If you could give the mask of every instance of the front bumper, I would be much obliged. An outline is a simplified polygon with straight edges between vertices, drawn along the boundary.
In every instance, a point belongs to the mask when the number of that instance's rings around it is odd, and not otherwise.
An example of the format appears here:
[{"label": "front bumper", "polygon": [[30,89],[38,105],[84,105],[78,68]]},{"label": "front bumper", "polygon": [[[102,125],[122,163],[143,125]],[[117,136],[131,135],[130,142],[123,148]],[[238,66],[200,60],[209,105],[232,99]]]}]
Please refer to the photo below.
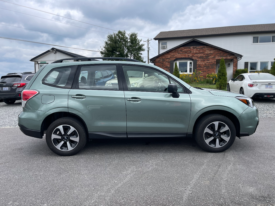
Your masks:
[{"label": "front bumper", "polygon": [[254,98],[275,98],[275,93],[256,93],[251,97]]},{"label": "front bumper", "polygon": [[42,136],[40,131],[37,131],[31,130],[27,128],[22,125],[18,124],[20,125],[18,125],[20,129],[25,135],[37,138],[42,139]]},{"label": "front bumper", "polygon": [[240,115],[240,136],[248,136],[253,134],[254,133],[255,133],[259,123],[258,109],[254,106],[253,108],[249,107]]}]

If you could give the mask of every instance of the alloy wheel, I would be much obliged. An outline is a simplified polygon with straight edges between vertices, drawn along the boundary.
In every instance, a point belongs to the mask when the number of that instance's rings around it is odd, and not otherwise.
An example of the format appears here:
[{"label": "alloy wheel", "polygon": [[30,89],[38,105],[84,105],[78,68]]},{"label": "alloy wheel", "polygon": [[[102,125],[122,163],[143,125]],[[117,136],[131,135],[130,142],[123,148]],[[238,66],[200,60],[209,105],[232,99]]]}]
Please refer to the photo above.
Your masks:
[{"label": "alloy wheel", "polygon": [[60,125],[54,129],[51,136],[51,140],[53,144],[58,150],[63,151],[70,151],[74,149],[78,145],[79,141],[79,135],[77,130],[73,127],[69,125]]},{"label": "alloy wheel", "polygon": [[209,146],[215,148],[220,148],[226,145],[229,141],[231,137],[231,133],[230,129],[226,123],[220,121],[216,121],[207,125],[205,129],[203,134],[205,143]]}]

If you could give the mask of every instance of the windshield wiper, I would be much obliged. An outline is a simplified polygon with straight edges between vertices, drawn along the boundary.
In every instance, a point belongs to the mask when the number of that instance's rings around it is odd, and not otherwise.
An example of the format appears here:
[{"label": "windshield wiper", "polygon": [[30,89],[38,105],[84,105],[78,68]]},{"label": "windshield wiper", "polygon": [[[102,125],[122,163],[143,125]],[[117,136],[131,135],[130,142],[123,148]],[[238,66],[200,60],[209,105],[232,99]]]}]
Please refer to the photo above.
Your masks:
[{"label": "windshield wiper", "polygon": [[0,82],[1,83],[7,83],[5,82]]},{"label": "windshield wiper", "polygon": [[198,87],[193,87],[197,89],[204,90],[202,88]]}]

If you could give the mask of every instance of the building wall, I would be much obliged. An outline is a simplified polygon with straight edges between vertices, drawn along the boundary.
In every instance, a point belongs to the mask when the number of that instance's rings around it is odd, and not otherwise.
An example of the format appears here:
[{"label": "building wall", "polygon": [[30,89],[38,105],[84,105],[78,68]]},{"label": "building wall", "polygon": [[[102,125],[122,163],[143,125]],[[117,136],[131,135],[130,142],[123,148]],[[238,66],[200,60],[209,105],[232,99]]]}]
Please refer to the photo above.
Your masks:
[{"label": "building wall", "polygon": [[34,63],[35,65],[36,73],[39,70],[40,66],[40,62],[46,62],[48,64],[60,59],[69,58],[70,58],[72,57],[65,54],[61,53],[57,51],[55,52],[51,52],[44,55],[36,59]]},{"label": "building wall", "polygon": [[160,67],[169,72],[171,72],[171,65],[172,67],[171,61],[173,61],[178,58],[189,58],[194,60],[197,61],[197,66],[196,70],[201,72],[203,76],[205,76],[209,73],[216,73],[216,70],[217,60],[220,60],[221,58],[234,61],[233,62],[233,72],[235,72],[237,68],[238,61],[236,56],[232,54],[225,52],[209,46],[187,46],[183,47],[180,47],[162,55],[155,60],[155,65]]},{"label": "building wall", "polygon": [[[242,59],[238,63],[238,69],[244,68],[244,62],[258,62],[258,70],[261,61],[264,62],[269,61],[269,70],[271,66],[271,62],[273,62],[275,57],[275,42],[271,43],[253,43],[253,36],[275,35],[275,34],[251,34],[239,35],[221,36],[217,36],[207,37],[195,38],[197,39],[231,51],[243,55]],[[163,49],[158,50],[162,53],[191,39],[189,38],[187,39],[179,39],[163,40],[159,40],[159,48],[160,48],[160,41],[167,41],[167,49],[163,50]]]}]

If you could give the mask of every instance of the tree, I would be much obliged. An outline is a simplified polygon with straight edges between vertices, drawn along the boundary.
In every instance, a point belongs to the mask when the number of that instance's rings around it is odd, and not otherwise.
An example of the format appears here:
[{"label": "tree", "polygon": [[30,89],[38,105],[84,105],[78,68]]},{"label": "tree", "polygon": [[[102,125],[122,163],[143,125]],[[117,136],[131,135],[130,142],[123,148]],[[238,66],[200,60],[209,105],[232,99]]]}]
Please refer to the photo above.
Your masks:
[{"label": "tree", "polygon": [[224,59],[221,59],[220,61],[220,65],[218,70],[218,74],[217,77],[218,75],[216,86],[216,88],[222,90],[226,89],[227,83],[227,74],[226,67]]},{"label": "tree", "polygon": [[274,57],[274,62],[272,68],[271,66],[271,70],[270,73],[275,76],[275,59]]},{"label": "tree", "polygon": [[180,75],[178,67],[176,62],[175,61],[174,72],[173,70],[173,75],[179,78],[180,78]]},{"label": "tree", "polygon": [[103,48],[100,53],[104,57],[120,57],[136,59],[136,60],[143,61],[142,55],[142,51],[145,51],[144,46],[144,44],[140,44],[142,40],[138,38],[136,33],[132,33],[128,35],[127,35],[125,31],[119,31],[116,33],[114,33],[107,36],[107,39]]}]

